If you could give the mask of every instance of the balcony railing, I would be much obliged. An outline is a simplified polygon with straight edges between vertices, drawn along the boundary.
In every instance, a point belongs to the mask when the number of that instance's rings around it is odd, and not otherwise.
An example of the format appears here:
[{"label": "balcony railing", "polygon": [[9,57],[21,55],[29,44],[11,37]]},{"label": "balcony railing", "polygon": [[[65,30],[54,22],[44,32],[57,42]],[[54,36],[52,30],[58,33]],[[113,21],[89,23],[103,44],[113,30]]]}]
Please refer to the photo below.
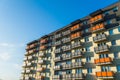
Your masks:
[{"label": "balcony railing", "polygon": [[64,51],[68,51],[71,50],[71,45],[66,45],[68,46],[62,46],[62,50]]},{"label": "balcony railing", "polygon": [[65,79],[71,79],[72,78],[72,74],[64,74],[66,75],[62,75],[63,79],[67,80]]},{"label": "balcony railing", "polygon": [[114,72],[112,71],[106,71],[104,72],[96,72],[96,76],[98,77],[107,78],[105,77],[110,78],[108,77],[113,78],[114,74]]},{"label": "balcony railing", "polygon": [[28,60],[32,60],[33,58],[33,56],[28,56]]},{"label": "balcony railing", "polygon": [[68,31],[62,32],[62,34],[63,36],[68,35],[70,34],[70,30],[66,30]]},{"label": "balcony railing", "polygon": [[26,70],[26,72],[28,75],[31,71],[32,70]]},{"label": "balcony railing", "polygon": [[77,52],[73,52],[72,54],[72,58],[82,57],[83,55],[81,51]]},{"label": "balcony railing", "polygon": [[77,38],[81,37],[81,32],[77,32],[73,34],[72,33],[71,38],[72,40]]},{"label": "balcony railing", "polygon": [[22,74],[25,74],[27,72],[24,70],[23,69]]},{"label": "balcony railing", "polygon": [[62,59],[60,55],[59,57],[55,57],[54,61],[57,62],[58,61],[62,61],[60,60]]},{"label": "balcony railing", "polygon": [[55,41],[55,46],[61,45],[61,41],[57,41],[56,43]]},{"label": "balcony railing", "polygon": [[62,66],[58,65],[54,67],[54,70],[60,70],[62,68],[60,67]]},{"label": "balcony railing", "polygon": [[86,75],[85,80],[97,80],[97,78],[94,74],[90,73],[92,74],[89,73],[87,74]]},{"label": "balcony railing", "polygon": [[25,61],[29,58],[26,57],[24,57],[24,61]]},{"label": "balcony railing", "polygon": [[80,28],[80,24],[78,24],[70,28],[71,31],[74,31]]},{"label": "balcony railing", "polygon": [[93,37],[93,41],[95,42],[99,42],[106,41],[107,40],[107,36],[105,34],[101,34],[95,37]]},{"label": "balcony railing", "polygon": [[44,50],[48,47],[46,45],[42,45],[41,47],[40,45],[40,50]]},{"label": "balcony railing", "polygon": [[81,47],[81,45],[82,47],[81,42],[76,42],[72,44],[72,48],[74,48]]},{"label": "balcony railing", "polygon": [[45,61],[43,60],[39,60],[38,63],[40,64],[44,64]]},{"label": "balcony railing", "polygon": [[103,15],[101,14],[99,15],[98,15],[94,17],[93,16],[90,20],[90,23],[94,23],[103,19]]},{"label": "balcony railing", "polygon": [[66,60],[71,59],[71,54],[62,54],[62,60]]},{"label": "balcony railing", "polygon": [[43,53],[39,53],[39,57],[44,57],[45,54]]},{"label": "balcony railing", "polygon": [[40,42],[42,44],[47,43],[48,39],[47,41],[47,38],[43,39],[41,39]]},{"label": "balcony railing", "polygon": [[53,80],[60,80],[61,79],[61,75],[54,75],[53,78]]},{"label": "balcony railing", "polygon": [[104,46],[95,47],[94,50],[96,54],[103,53],[108,53],[109,52],[109,48],[108,45],[102,45]]},{"label": "balcony railing", "polygon": [[27,67],[31,67],[32,65],[32,63],[27,63]]},{"label": "balcony railing", "polygon": [[62,69],[71,69],[71,64],[64,64],[63,66],[62,64]]},{"label": "balcony railing", "polygon": [[69,37],[67,38],[63,38],[62,41],[64,43],[70,42],[71,41]]},{"label": "balcony railing", "polygon": [[61,53],[62,51],[61,52],[62,49],[61,48],[57,48],[55,51],[55,53]]},{"label": "balcony railing", "polygon": [[105,64],[111,64],[113,60],[111,59],[113,58],[107,57],[105,58],[96,59],[94,60],[95,64],[100,65],[105,65],[103,64],[107,65]]},{"label": "balcony railing", "polygon": [[84,79],[85,77],[86,76],[82,73],[80,74],[72,74],[72,79]]},{"label": "balcony railing", "polygon": [[92,32],[96,32],[101,31],[105,29],[105,26],[102,22],[101,24],[97,24],[97,25],[91,28]]},{"label": "balcony railing", "polygon": [[78,68],[83,67],[83,62],[74,62],[76,63],[72,63],[72,68]]},{"label": "balcony railing", "polygon": [[61,33],[57,34],[53,37],[56,39],[62,37],[61,34]]},{"label": "balcony railing", "polygon": [[43,67],[39,68],[38,67],[37,71],[40,72],[44,71],[46,69]]}]

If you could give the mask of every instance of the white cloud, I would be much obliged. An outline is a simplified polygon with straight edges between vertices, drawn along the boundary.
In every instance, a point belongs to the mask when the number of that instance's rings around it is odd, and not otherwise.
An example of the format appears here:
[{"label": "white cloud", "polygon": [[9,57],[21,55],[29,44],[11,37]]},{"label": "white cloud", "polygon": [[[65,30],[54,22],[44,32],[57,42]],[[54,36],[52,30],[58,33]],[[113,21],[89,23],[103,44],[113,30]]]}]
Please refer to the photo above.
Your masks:
[{"label": "white cloud", "polygon": [[14,47],[15,45],[14,44],[6,43],[0,43],[0,46],[3,47]]},{"label": "white cloud", "polygon": [[6,61],[10,59],[11,57],[12,56],[8,53],[1,53],[0,56],[1,54],[0,59],[1,60]]}]

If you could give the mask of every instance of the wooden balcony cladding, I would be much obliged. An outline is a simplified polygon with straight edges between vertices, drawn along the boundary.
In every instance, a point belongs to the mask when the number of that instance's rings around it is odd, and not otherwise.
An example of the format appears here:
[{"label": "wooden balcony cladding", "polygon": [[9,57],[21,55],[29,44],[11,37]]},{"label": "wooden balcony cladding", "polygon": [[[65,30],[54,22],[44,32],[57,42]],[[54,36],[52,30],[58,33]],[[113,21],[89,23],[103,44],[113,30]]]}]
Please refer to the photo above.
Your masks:
[{"label": "wooden balcony cladding", "polygon": [[73,34],[71,34],[71,39],[75,39],[81,37],[81,32],[77,32]]},{"label": "wooden balcony cladding", "polygon": [[111,64],[113,60],[111,59],[113,58],[108,57],[104,58],[96,59],[94,60],[95,64],[100,65],[104,65]]},{"label": "wooden balcony cladding", "polygon": [[47,46],[46,45],[42,45],[41,47],[40,45],[40,50],[43,50],[47,48]]},{"label": "wooden balcony cladding", "polygon": [[90,21],[90,23],[93,23],[103,19],[103,15],[101,14],[100,14],[96,16],[91,18]]},{"label": "wooden balcony cladding", "polygon": [[33,48],[37,46],[38,44],[39,43],[34,43],[30,45],[27,45],[26,50],[32,49]]},{"label": "wooden balcony cladding", "polygon": [[91,30],[93,32],[97,32],[105,29],[105,27],[104,23],[99,23],[101,24],[98,24],[92,27]]},{"label": "wooden balcony cladding", "polygon": [[103,72],[96,72],[96,76],[99,77],[113,77],[114,76],[114,72],[112,71],[107,71]]},{"label": "wooden balcony cladding", "polygon": [[70,28],[71,32],[79,29],[80,28],[80,24],[77,24],[75,25]]},{"label": "wooden balcony cladding", "polygon": [[40,44],[48,43],[46,42],[48,41],[46,37],[45,39],[41,39],[40,42]]}]

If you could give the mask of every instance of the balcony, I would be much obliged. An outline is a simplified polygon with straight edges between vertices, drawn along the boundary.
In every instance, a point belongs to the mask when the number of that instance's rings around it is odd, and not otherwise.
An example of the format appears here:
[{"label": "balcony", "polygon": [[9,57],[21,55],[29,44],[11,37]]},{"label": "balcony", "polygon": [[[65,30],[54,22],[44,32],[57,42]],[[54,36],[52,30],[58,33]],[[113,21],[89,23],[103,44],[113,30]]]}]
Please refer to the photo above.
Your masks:
[{"label": "balcony", "polygon": [[104,30],[105,30],[105,26],[102,22],[101,24],[97,24],[97,25],[91,28],[91,30],[94,34],[94,32],[98,32]]},{"label": "balcony", "polygon": [[70,32],[78,30],[80,28],[80,24],[76,24],[78,25],[75,25],[69,29],[72,31]]},{"label": "balcony", "polygon": [[27,59],[27,57],[24,57],[24,61],[28,60]]},{"label": "balcony", "polygon": [[81,42],[76,42],[72,44],[72,48],[75,48],[82,47]]},{"label": "balcony", "polygon": [[44,80],[45,76],[39,75],[41,76],[37,76],[36,79],[39,80]]},{"label": "balcony", "polygon": [[40,50],[44,50],[48,47],[46,45],[42,45],[41,47],[40,45]]},{"label": "balcony", "polygon": [[63,66],[62,64],[62,69],[65,70],[67,69],[71,69],[71,64],[64,64]]},{"label": "balcony", "polygon": [[46,69],[43,67],[39,68],[38,67],[37,71],[40,72],[44,71]]},{"label": "balcony", "polygon": [[25,63],[24,62],[22,67],[26,67],[28,65]]},{"label": "balcony", "polygon": [[71,54],[62,54],[62,60],[67,60],[71,59]]},{"label": "balcony", "polygon": [[27,63],[27,67],[31,67],[32,65],[32,63]]},{"label": "balcony", "polygon": [[54,75],[53,78],[53,80],[61,80],[61,75]]},{"label": "balcony", "polygon": [[96,76],[93,74],[88,74],[90,73],[86,74],[85,80],[97,80]]},{"label": "balcony", "polygon": [[26,50],[27,50],[37,47],[38,43],[34,43],[30,45],[27,45]]},{"label": "balcony", "polygon": [[71,45],[65,45],[67,46],[62,46],[62,50],[64,51],[68,51],[71,50]]},{"label": "balcony", "polygon": [[105,65],[112,64],[112,62],[113,60],[109,57],[105,58],[103,58],[95,59],[94,61],[96,65]]},{"label": "balcony", "polygon": [[26,70],[26,74],[30,74],[31,70]]},{"label": "balcony", "polygon": [[114,79],[116,80],[120,80],[120,72],[116,72],[114,75]]},{"label": "balcony", "polygon": [[39,57],[44,57],[46,55],[43,53],[39,53]]},{"label": "balcony", "polygon": [[55,57],[54,61],[57,62],[62,60],[61,56],[57,57]]},{"label": "balcony", "polygon": [[63,38],[62,41],[63,43],[67,43],[71,41],[69,37],[67,38]]},{"label": "balcony", "polygon": [[105,34],[101,34],[95,37],[93,37],[93,41],[96,43],[100,42],[107,41],[107,36]]},{"label": "balcony", "polygon": [[83,55],[81,51],[77,52],[73,52],[72,54],[72,58],[84,57],[83,56]]},{"label": "balcony", "polygon": [[72,63],[72,68],[78,68],[83,67],[83,62],[74,62],[76,63]]},{"label": "balcony", "polygon": [[71,39],[73,40],[78,38],[81,37],[81,32],[77,32],[73,34],[71,34]]},{"label": "balcony", "polygon": [[24,70],[23,69],[22,74],[25,74],[27,72]]},{"label": "balcony", "polygon": [[114,58],[113,60],[113,64],[116,65],[120,65],[120,58],[118,57],[119,58]]},{"label": "balcony", "polygon": [[57,34],[53,37],[56,39],[63,37],[61,35],[61,33]]},{"label": "balcony", "polygon": [[62,51],[61,52],[62,49],[61,48],[57,48],[55,51],[55,53],[61,53]]},{"label": "balcony", "polygon": [[28,60],[32,60],[33,58],[33,56],[28,56]]},{"label": "balcony", "polygon": [[113,78],[114,74],[114,72],[112,71],[107,71],[105,72],[96,72],[96,76],[99,78],[104,78],[108,79],[109,78]]},{"label": "balcony", "polygon": [[65,36],[70,34],[70,30],[69,30],[62,32],[62,35]]},{"label": "balcony", "polygon": [[60,70],[62,68],[60,67],[62,66],[58,65],[54,67],[54,70]]},{"label": "balcony", "polygon": [[45,39],[41,39],[40,42],[40,44],[48,43],[46,42],[48,41],[46,37]]},{"label": "balcony", "polygon": [[93,16],[90,20],[90,23],[96,23],[102,20],[103,19],[103,15],[101,14],[99,15],[98,15],[94,17]]},{"label": "balcony", "polygon": [[55,46],[57,46],[61,45],[61,41],[57,41],[56,43],[55,41]]},{"label": "balcony", "polygon": [[44,64],[45,61],[43,60],[39,60],[38,63],[40,64]]},{"label": "balcony", "polygon": [[83,56],[86,57],[94,57],[94,53],[89,51],[85,51],[87,52],[83,52]]},{"label": "balcony", "polygon": [[62,75],[63,79],[67,80],[70,79],[71,80],[72,78],[72,74],[66,74]]},{"label": "balcony", "polygon": [[84,68],[85,66],[86,70],[88,68],[96,68],[96,65],[92,62],[85,62]]},{"label": "balcony", "polygon": [[85,75],[82,73],[80,74],[72,74],[72,79],[77,80],[75,79],[80,79],[78,80],[83,79],[85,78]]},{"label": "balcony", "polygon": [[109,53],[109,49],[108,45],[102,45],[104,46],[95,47],[94,50],[96,54],[105,53],[103,54],[108,53]]}]

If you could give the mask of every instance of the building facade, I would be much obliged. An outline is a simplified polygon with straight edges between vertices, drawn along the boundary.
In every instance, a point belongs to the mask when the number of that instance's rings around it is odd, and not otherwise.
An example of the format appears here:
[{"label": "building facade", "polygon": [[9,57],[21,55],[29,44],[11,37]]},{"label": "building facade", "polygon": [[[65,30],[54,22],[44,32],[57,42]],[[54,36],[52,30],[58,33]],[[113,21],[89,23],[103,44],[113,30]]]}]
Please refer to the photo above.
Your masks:
[{"label": "building facade", "polygon": [[25,56],[23,65],[23,69],[22,73],[21,80],[120,80],[120,2],[117,2],[105,8],[101,9],[98,10],[85,17],[75,21],[66,26],[47,35],[43,36],[39,39],[33,41],[27,44]]}]

